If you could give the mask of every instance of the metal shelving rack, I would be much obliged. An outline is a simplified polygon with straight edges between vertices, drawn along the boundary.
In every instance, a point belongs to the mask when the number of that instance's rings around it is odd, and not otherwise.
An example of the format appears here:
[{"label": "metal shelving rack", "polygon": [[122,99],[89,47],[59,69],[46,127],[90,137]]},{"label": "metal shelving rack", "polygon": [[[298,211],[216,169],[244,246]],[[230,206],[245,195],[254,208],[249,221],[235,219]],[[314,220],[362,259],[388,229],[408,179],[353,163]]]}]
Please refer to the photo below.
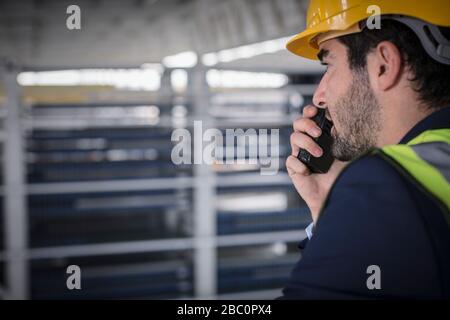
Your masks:
[{"label": "metal shelving rack", "polygon": [[21,120],[21,109],[17,107],[20,105],[20,89],[16,80],[18,71],[12,64],[6,64],[2,67],[3,80],[5,95],[5,113],[4,124],[5,138],[3,142],[3,190],[4,205],[3,210],[5,246],[4,255],[6,259],[5,274],[6,281],[3,295],[7,298],[16,299],[24,299],[28,298],[28,260],[26,257],[28,237],[27,236],[27,216],[26,197],[25,176],[24,165],[24,147],[23,130]]},{"label": "metal shelving rack", "polygon": [[[0,158],[2,166],[1,170],[0,193],[0,198],[3,203],[4,198],[4,194],[3,181],[4,180],[3,173],[3,164],[4,158],[3,159],[4,150],[4,142],[6,137],[5,133],[4,122],[6,115],[6,107],[1,99],[0,102]],[[6,297],[5,282],[5,272],[4,268],[5,266],[3,260],[0,264],[0,299],[4,299]],[[0,251],[3,252],[4,250],[4,230],[0,227]],[[2,225],[4,222],[4,210],[3,205],[0,208],[0,224]],[[0,83],[3,83],[3,79],[1,79]]]},{"label": "metal shelving rack", "polygon": [[[287,175],[281,173],[275,176],[263,176],[253,173],[245,173],[218,178],[209,165],[195,165],[192,177],[160,178],[86,182],[42,183],[26,183],[24,152],[24,126],[21,115],[20,100],[20,88],[16,81],[17,69],[6,66],[3,70],[3,79],[6,95],[5,109],[7,112],[4,119],[5,127],[3,136],[4,152],[3,170],[4,174],[4,184],[2,190],[4,198],[4,216],[5,248],[0,254],[0,262],[5,263],[6,282],[0,289],[0,295],[9,299],[30,299],[30,261],[41,259],[110,255],[115,254],[192,250],[193,254],[194,280],[194,298],[251,298],[277,296],[279,290],[264,290],[259,293],[254,292],[227,294],[218,294],[216,269],[218,264],[217,249],[227,247],[243,245],[266,244],[280,241],[289,242],[297,242],[306,236],[303,230],[266,232],[218,236],[216,228],[217,214],[215,206],[216,187],[239,186],[244,181],[247,186],[274,185],[291,185]],[[61,246],[32,248],[28,247],[28,227],[26,199],[30,195],[46,195],[82,192],[93,193],[111,191],[129,191],[175,189],[193,189],[193,217],[194,225],[192,238],[179,238]],[[215,127],[214,119],[205,112],[209,105],[209,96],[204,67],[198,66],[190,71],[190,82],[187,95],[193,98],[194,117],[210,127]],[[202,151],[202,144],[194,138],[194,153]],[[162,81],[163,85],[168,82],[169,73],[165,73]],[[286,119],[285,123],[290,123],[291,119]]]}]

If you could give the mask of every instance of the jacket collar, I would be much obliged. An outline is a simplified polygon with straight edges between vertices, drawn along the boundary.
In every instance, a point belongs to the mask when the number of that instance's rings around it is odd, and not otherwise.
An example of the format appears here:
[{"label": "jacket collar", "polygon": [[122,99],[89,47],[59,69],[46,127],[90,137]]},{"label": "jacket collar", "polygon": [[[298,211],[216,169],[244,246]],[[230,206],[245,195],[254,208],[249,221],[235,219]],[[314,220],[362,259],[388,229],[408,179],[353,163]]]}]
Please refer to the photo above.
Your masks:
[{"label": "jacket collar", "polygon": [[450,107],[446,107],[442,109],[431,114],[416,124],[402,139],[399,144],[405,144],[409,141],[416,137],[423,132],[428,130],[437,129],[441,129],[450,128]]}]

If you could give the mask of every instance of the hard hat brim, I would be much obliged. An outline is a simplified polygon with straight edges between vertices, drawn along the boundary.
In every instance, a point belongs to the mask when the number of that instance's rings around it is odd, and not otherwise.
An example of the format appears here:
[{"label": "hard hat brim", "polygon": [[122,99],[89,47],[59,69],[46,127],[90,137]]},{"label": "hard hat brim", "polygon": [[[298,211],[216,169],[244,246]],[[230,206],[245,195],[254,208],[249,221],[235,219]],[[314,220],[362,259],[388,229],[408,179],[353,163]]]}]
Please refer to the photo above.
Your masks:
[{"label": "hard hat brim", "polygon": [[314,40],[318,35],[332,31],[343,31],[349,28],[358,22],[367,18],[369,14],[367,13],[365,8],[357,6],[348,9],[348,10],[341,12],[337,15],[330,17],[311,28],[309,28],[290,39],[286,45],[287,50],[297,55],[307,58],[307,59],[318,60],[317,55],[319,51],[319,48],[317,44]]},{"label": "hard hat brim", "polygon": [[[342,31],[347,29],[357,23],[366,19],[373,15],[368,9],[369,1],[363,5],[356,5],[327,18],[314,26],[308,28],[289,40],[286,45],[286,49],[295,54],[313,60],[318,60],[317,55],[319,51],[319,47],[314,40],[320,34],[332,31]],[[415,1],[411,0],[411,4],[407,5],[400,5],[397,1],[387,0],[380,0],[376,3],[381,9],[381,15],[397,14],[420,19],[439,26],[450,27],[450,16],[448,13],[450,10],[450,1],[446,0],[429,1],[417,0]]]}]

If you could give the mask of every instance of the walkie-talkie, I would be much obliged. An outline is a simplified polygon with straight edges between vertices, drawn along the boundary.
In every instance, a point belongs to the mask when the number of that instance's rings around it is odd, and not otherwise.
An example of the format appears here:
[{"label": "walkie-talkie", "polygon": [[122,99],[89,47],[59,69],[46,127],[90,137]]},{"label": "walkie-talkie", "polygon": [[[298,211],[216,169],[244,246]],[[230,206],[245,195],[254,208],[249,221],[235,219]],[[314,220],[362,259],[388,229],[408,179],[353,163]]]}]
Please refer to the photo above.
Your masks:
[{"label": "walkie-talkie", "polygon": [[326,118],[326,112],[324,108],[318,108],[317,113],[312,119],[317,125],[321,128],[322,132],[320,136],[316,138],[312,137],[321,148],[322,148],[323,152],[322,156],[316,158],[304,149],[300,149],[299,153],[297,157],[300,161],[306,165],[312,173],[327,173],[334,160],[331,153],[332,142],[331,129],[333,125],[331,121]]}]

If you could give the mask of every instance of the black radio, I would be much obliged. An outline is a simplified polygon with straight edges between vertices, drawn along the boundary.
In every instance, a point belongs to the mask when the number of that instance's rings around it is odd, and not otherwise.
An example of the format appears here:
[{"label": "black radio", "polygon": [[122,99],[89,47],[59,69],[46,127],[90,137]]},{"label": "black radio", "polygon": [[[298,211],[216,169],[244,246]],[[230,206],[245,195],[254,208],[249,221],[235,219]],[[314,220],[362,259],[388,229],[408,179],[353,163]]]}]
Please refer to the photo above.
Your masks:
[{"label": "black radio", "polygon": [[300,161],[306,165],[312,173],[327,173],[334,160],[331,152],[332,142],[331,129],[333,125],[331,121],[326,118],[326,110],[323,108],[318,108],[317,113],[312,119],[320,128],[322,132],[320,136],[316,138],[313,138],[320,147],[322,148],[323,152],[322,156],[318,157],[312,156],[309,152],[304,149],[300,149],[299,153],[297,157]]}]

